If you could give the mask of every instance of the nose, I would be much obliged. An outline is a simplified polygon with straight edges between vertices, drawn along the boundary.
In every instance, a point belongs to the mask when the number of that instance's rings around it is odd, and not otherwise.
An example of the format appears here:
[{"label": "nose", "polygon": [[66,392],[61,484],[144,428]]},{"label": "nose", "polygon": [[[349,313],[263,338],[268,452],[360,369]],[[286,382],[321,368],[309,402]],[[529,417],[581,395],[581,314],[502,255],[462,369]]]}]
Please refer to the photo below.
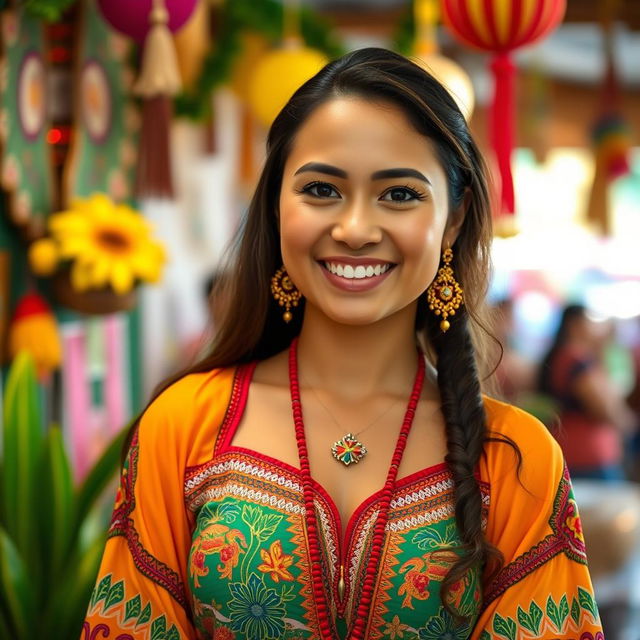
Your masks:
[{"label": "nose", "polygon": [[375,213],[371,211],[365,202],[359,201],[354,201],[340,211],[338,218],[331,231],[331,235],[334,240],[338,242],[344,243],[352,249],[359,249],[367,245],[379,243],[382,239],[382,230],[376,221]]}]

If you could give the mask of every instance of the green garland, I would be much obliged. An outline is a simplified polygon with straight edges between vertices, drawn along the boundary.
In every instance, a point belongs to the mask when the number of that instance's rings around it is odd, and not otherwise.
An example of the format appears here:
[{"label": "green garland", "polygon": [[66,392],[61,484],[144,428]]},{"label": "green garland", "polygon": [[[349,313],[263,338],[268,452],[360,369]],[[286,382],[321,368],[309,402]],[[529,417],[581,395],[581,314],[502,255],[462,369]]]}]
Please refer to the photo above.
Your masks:
[{"label": "green garland", "polygon": [[55,22],[59,20],[63,13],[77,0],[22,0],[18,3],[23,5],[26,11],[30,13],[34,17],[42,19],[48,22]]},{"label": "green garland", "polygon": [[[241,52],[241,35],[245,32],[257,32],[274,44],[282,39],[283,5],[275,0],[227,0],[221,12],[221,27],[217,36],[216,44],[205,58],[200,75],[194,89],[183,93],[176,98],[175,105],[176,115],[197,120],[205,119],[210,111],[211,94],[215,88],[229,79],[234,61]],[[302,9],[300,19],[301,36],[307,45],[324,52],[330,58],[336,58],[344,53],[344,48],[337,40],[328,25],[318,18],[317,14],[307,9]]]}]

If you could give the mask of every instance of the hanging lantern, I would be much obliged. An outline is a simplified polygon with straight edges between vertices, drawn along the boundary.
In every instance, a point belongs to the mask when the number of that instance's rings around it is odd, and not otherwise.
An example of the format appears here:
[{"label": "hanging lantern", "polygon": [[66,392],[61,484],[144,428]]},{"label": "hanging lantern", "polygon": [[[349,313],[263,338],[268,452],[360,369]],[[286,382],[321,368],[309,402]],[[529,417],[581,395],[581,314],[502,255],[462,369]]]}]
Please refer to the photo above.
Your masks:
[{"label": "hanging lantern", "polygon": [[514,213],[514,193],[510,159],[514,143],[514,83],[515,69],[509,53],[522,46],[531,44],[549,34],[563,19],[567,0],[537,0],[506,2],[502,0],[442,0],[443,19],[453,36],[465,45],[494,54],[491,67],[495,80],[495,90],[490,117],[490,136],[501,178],[501,213]]},{"label": "hanging lantern", "polygon": [[438,11],[437,0],[414,0],[414,17],[416,32],[414,47],[415,56],[413,60],[439,81],[451,94],[467,121],[472,113],[475,102],[473,86],[470,78],[461,66],[451,59],[439,54],[436,36],[436,26],[438,19]]},{"label": "hanging lantern", "polygon": [[[97,0],[100,11],[107,22],[117,30],[139,42],[143,42],[150,28],[149,15],[153,5],[153,0]],[[198,0],[165,0],[165,6],[168,13],[168,27],[170,31],[175,32],[183,26],[191,15]]]},{"label": "hanging lantern", "polygon": [[277,115],[297,89],[320,70],[329,61],[322,52],[304,46],[299,33],[299,0],[286,0],[283,4],[284,34],[282,47],[265,55],[256,68],[250,80],[248,93],[249,103],[256,116],[265,126],[269,127]]},{"label": "hanging lantern", "polygon": [[304,47],[296,45],[274,51],[266,55],[258,65],[250,82],[249,91],[249,102],[256,116],[265,126],[269,127],[279,112],[297,89],[320,70],[328,61],[324,54],[318,51]]}]

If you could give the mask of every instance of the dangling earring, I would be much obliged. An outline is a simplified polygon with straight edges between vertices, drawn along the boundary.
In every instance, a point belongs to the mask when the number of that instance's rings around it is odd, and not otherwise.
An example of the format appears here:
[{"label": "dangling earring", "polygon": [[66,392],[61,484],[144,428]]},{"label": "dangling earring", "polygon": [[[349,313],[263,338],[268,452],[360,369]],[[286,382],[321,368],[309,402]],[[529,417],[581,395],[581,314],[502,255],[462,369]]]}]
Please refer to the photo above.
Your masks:
[{"label": "dangling earring", "polygon": [[275,273],[271,280],[271,292],[274,298],[281,307],[285,307],[283,318],[286,323],[290,322],[292,318],[291,307],[297,307],[302,295],[293,283],[288,275],[284,266]]},{"label": "dangling earring", "polygon": [[438,271],[436,278],[430,285],[427,290],[427,301],[431,310],[438,316],[442,317],[440,327],[443,333],[447,331],[451,326],[446,317],[455,315],[456,311],[463,303],[463,291],[459,284],[455,279],[452,268],[450,264],[453,258],[453,254],[452,249],[448,248],[443,251],[442,258],[443,265]]}]

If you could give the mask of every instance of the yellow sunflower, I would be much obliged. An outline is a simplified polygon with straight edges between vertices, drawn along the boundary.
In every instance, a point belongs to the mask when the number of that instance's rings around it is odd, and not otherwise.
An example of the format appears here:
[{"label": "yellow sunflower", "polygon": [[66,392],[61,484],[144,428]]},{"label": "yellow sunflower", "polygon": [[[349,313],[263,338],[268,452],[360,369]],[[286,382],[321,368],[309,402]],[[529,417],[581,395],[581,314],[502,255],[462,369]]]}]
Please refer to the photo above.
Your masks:
[{"label": "yellow sunflower", "polygon": [[127,205],[115,203],[104,194],[95,194],[87,199],[79,199],[73,202],[70,209],[51,216],[49,226],[53,237],[58,245],[60,259],[71,261],[71,281],[74,288],[79,291],[104,288],[110,286],[117,294],[126,294],[139,281],[156,282],[160,279],[162,268],[166,258],[163,246],[151,238],[151,226],[140,214]]}]

